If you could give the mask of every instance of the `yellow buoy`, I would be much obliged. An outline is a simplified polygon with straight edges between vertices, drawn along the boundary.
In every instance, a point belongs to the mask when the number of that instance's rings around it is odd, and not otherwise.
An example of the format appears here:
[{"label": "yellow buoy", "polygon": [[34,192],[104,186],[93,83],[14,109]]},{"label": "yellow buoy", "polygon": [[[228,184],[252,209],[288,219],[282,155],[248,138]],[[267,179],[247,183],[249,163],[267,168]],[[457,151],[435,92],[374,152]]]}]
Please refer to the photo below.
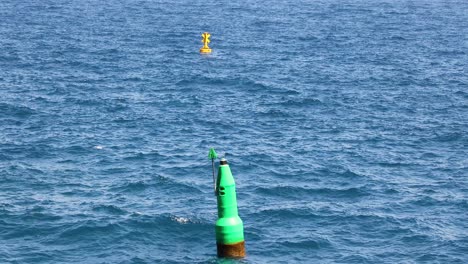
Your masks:
[{"label": "yellow buoy", "polygon": [[208,47],[208,43],[210,43],[209,37],[211,36],[208,32],[204,32],[202,35],[203,39],[202,38],[202,43],[205,45],[201,48],[200,49],[200,53],[211,53],[212,50]]}]

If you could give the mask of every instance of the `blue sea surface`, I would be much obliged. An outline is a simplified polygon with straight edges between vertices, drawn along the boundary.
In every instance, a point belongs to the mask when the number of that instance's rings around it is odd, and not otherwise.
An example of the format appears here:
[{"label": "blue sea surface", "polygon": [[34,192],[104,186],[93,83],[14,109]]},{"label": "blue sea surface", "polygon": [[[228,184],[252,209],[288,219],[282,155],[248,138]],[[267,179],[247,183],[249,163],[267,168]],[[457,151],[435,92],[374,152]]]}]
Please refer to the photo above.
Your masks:
[{"label": "blue sea surface", "polygon": [[[445,263],[468,263],[468,0],[328,0],[266,1],[80,0],[1,0],[0,5],[0,263]],[[228,159],[236,182],[240,217],[244,220],[247,256],[244,260],[217,259],[214,228],[217,215],[208,151],[211,146]],[[199,55],[202,32],[211,32],[211,55]]]}]

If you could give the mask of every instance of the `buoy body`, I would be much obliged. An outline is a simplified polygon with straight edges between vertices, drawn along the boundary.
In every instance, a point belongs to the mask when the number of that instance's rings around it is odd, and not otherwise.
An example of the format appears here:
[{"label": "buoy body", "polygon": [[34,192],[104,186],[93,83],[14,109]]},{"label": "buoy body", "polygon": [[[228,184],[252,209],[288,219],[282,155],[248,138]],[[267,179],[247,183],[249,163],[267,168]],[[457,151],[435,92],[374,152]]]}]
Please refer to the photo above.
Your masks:
[{"label": "buoy body", "polygon": [[243,223],[238,214],[237,202],[236,197],[235,182],[231,172],[230,168],[225,159],[221,159],[218,171],[216,187],[216,191],[218,210],[218,219],[216,222],[216,231],[217,253],[218,257],[237,258],[241,258],[245,256],[245,248]]},{"label": "buoy body", "polygon": [[202,38],[202,43],[205,45],[201,48],[200,49],[200,53],[211,53],[212,50],[209,48],[208,43],[210,43],[209,37],[211,36],[208,32],[204,32],[202,35],[203,39]]}]

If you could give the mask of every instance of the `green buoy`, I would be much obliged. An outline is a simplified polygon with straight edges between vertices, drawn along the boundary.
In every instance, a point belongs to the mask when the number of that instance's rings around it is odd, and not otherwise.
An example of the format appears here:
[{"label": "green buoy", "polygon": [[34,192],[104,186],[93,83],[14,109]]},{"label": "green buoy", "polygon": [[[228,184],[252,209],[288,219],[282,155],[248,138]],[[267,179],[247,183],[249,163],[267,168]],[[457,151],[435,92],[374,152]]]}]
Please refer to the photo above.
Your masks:
[{"label": "green buoy", "polygon": [[235,258],[241,258],[245,256],[245,248],[243,223],[238,214],[237,202],[236,197],[235,182],[226,159],[222,158],[220,161],[217,178],[215,185],[215,192],[217,197],[218,219],[216,222],[216,231],[217,253],[218,257]]}]

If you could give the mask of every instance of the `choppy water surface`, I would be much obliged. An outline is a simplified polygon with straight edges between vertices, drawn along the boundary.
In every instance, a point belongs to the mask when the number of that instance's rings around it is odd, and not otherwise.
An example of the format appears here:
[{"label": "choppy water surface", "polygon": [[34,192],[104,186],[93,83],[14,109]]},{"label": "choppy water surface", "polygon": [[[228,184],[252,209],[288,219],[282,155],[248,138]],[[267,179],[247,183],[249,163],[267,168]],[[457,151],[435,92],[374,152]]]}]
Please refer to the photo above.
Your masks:
[{"label": "choppy water surface", "polygon": [[[240,263],[468,263],[468,182],[468,55],[468,1],[381,1],[154,1],[118,0],[104,1],[3,1],[0,5],[0,263],[222,263],[215,257],[214,223],[216,219],[216,204],[212,188],[211,165],[207,157],[209,147],[226,154],[237,182],[239,212],[244,221],[248,256]],[[211,32],[213,54],[204,57],[198,53],[202,31]]]}]

